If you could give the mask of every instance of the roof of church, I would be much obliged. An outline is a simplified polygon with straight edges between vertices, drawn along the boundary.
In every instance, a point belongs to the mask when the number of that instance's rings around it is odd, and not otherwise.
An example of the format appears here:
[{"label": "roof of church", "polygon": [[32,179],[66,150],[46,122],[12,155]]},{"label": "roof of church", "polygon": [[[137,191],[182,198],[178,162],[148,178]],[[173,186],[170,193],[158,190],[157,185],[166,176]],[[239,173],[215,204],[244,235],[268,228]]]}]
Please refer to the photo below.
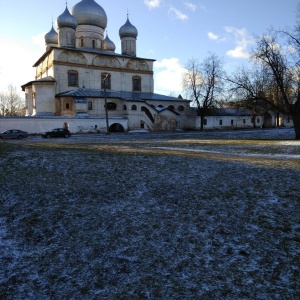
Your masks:
[{"label": "roof of church", "polygon": [[73,16],[76,18],[78,25],[91,25],[100,27],[103,29],[105,29],[107,25],[107,17],[106,13],[102,7],[97,3],[93,0],[81,0],[81,1],[74,5],[71,10]]},{"label": "roof of church", "polygon": [[120,38],[129,37],[137,38],[138,34],[138,32],[135,26],[131,24],[130,20],[129,22],[129,18],[127,15],[127,20],[125,24],[119,29],[119,34]]},{"label": "roof of church", "polygon": [[39,79],[30,81],[25,84],[21,86],[23,92],[24,90],[25,92],[25,87],[28,86],[32,85],[32,83],[41,83],[50,82],[54,83],[56,82],[54,78],[50,76],[46,77],[44,77]]},{"label": "roof of church", "polygon": [[33,67],[37,67],[49,54],[52,50],[52,49],[65,50],[77,52],[81,52],[97,54],[105,55],[110,56],[120,57],[134,59],[140,59],[148,61],[155,61],[155,59],[138,57],[134,57],[129,55],[116,53],[115,52],[98,49],[84,48],[78,48],[64,47],[52,46],[34,63]]},{"label": "roof of church", "polygon": [[143,102],[148,101],[171,101],[190,102],[190,100],[169,96],[159,94],[155,93],[145,92],[134,92],[116,91],[106,90],[106,93],[104,90],[88,89],[84,88],[80,88],[75,90],[65,92],[57,94],[56,97],[77,97],[84,98],[82,97],[95,98],[104,98],[106,95],[106,98],[117,98],[128,101],[139,101]]}]

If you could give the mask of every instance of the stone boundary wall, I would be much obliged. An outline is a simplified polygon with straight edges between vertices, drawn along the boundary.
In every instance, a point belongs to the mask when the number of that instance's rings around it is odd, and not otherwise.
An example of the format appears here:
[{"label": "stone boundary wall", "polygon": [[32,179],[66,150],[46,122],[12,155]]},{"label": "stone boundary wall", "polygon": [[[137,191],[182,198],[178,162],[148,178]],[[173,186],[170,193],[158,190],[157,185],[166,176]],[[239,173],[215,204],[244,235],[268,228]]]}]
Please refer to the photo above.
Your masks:
[{"label": "stone boundary wall", "polygon": [[[63,117],[0,117],[0,132],[11,129],[19,129],[27,132],[31,134],[39,134],[51,130],[55,128],[63,128],[66,122],[71,133],[90,132],[106,132],[106,118],[85,118]],[[117,123],[122,125],[125,131],[129,130],[128,129],[128,120],[125,118],[109,118],[109,126]]]}]

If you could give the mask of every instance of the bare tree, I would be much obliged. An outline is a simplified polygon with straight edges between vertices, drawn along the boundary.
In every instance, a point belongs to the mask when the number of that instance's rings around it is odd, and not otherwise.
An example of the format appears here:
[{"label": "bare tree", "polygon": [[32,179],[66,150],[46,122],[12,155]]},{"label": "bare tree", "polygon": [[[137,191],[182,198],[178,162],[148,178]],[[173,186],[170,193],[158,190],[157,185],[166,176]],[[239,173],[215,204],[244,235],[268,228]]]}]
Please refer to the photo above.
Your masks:
[{"label": "bare tree", "polygon": [[188,99],[192,100],[197,106],[197,113],[201,120],[201,130],[203,130],[204,120],[208,110],[214,106],[219,98],[223,90],[223,77],[224,79],[223,63],[221,59],[214,54],[210,54],[201,64],[197,59],[190,59],[186,66],[187,71],[183,77],[183,87]]},{"label": "bare tree", "polygon": [[300,56],[300,49],[293,48],[293,54],[285,44],[280,44],[278,34],[279,33],[272,30],[267,35],[257,39],[257,46],[253,54],[253,58],[256,60],[269,71],[276,85],[272,98],[273,102],[280,111],[291,116],[294,122],[295,134],[296,139],[300,139],[300,70],[298,64],[299,60],[291,59],[293,57]]},{"label": "bare tree", "polygon": [[0,92],[0,114],[1,116],[5,116],[6,112],[7,104],[7,100],[6,93],[4,92]]},{"label": "bare tree", "polygon": [[[278,109],[271,99],[270,101],[270,96],[273,92],[274,82],[267,69],[260,65],[254,65],[251,69],[247,69],[243,67],[238,68],[232,75],[227,77],[228,84],[228,91],[234,99],[235,107],[240,108],[246,108],[252,111],[253,117],[253,121],[255,118],[258,114],[265,114],[272,109],[273,110]],[[256,126],[255,122],[253,122],[253,126]]]},{"label": "bare tree", "polygon": [[12,86],[14,85],[9,85],[7,89],[7,91],[3,92],[0,93],[0,115],[5,116],[13,116],[24,115],[25,105],[24,101],[21,97],[17,91],[16,87]]}]

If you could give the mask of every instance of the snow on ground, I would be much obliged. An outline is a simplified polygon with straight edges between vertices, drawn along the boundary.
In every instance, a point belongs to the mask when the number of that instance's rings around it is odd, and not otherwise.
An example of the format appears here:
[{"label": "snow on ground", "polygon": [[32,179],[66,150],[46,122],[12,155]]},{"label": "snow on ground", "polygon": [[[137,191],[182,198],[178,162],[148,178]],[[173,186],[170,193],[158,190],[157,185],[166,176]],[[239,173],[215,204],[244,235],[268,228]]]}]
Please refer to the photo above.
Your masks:
[{"label": "snow on ground", "polygon": [[0,141],[0,265],[0,299],[299,299],[300,223],[300,197],[299,193],[300,165],[300,145],[291,129],[220,131],[160,133],[102,134],[75,135],[68,139],[46,139],[36,136],[20,141]]}]

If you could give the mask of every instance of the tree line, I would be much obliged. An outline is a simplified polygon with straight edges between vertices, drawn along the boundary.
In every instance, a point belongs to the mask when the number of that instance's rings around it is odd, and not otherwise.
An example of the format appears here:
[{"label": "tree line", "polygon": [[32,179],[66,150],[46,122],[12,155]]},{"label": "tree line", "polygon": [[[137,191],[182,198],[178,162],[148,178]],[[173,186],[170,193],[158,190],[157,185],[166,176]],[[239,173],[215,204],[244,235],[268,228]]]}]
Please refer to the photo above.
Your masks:
[{"label": "tree line", "polygon": [[6,91],[0,92],[0,116],[20,116],[25,115],[25,102],[24,100],[17,91],[16,87],[12,85],[9,85]]},{"label": "tree line", "polygon": [[203,61],[193,58],[188,61],[186,65],[186,72],[183,77],[183,87],[185,92],[186,98],[192,100],[197,107],[197,112],[201,122],[201,129],[203,129],[204,119],[208,112],[211,108],[220,106],[225,100],[229,101],[236,107],[243,107],[251,109],[254,113],[265,113],[271,110],[288,115],[292,118],[294,125],[296,139],[300,139],[300,5],[297,12],[298,16],[295,27],[290,30],[277,30],[273,28],[268,29],[264,35],[255,37],[255,46],[249,59],[249,67],[240,67],[234,71],[229,75],[225,73],[222,59],[213,53],[209,53]]}]

